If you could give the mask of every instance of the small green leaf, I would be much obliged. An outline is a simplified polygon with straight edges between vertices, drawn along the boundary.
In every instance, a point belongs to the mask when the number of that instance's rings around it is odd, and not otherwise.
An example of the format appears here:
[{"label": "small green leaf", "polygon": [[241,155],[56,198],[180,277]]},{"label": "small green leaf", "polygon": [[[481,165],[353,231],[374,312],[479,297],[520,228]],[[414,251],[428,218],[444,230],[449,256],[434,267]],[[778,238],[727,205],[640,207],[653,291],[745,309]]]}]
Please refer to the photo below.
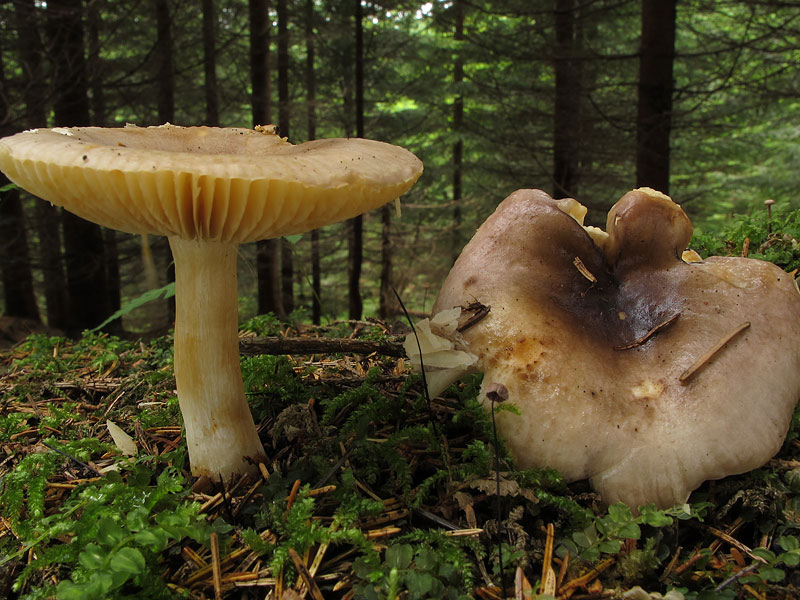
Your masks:
[{"label": "small green leaf", "polygon": [[364,557],[358,557],[353,563],[352,568],[355,575],[361,579],[368,580],[374,569],[369,560]]},{"label": "small green leaf", "polygon": [[97,540],[101,545],[113,547],[121,541],[125,535],[125,533],[119,524],[115,520],[110,517],[102,517],[99,522],[99,526],[97,536]]},{"label": "small green leaf", "polygon": [[165,530],[159,527],[151,527],[138,532],[134,535],[134,539],[139,545],[151,547],[154,551],[159,552],[166,548],[169,543],[172,536]]},{"label": "small green leaf", "polygon": [[10,191],[16,189],[20,189],[18,185],[13,183],[10,183],[0,187],[0,193]]},{"label": "small green leaf", "polygon": [[95,570],[101,568],[108,553],[102,549],[96,543],[88,543],[78,557],[80,565],[89,570]]},{"label": "small green leaf", "polygon": [[605,540],[599,544],[598,549],[602,552],[610,554],[615,554],[619,552],[621,548],[621,542],[617,540]]},{"label": "small green leaf", "polygon": [[588,548],[591,544],[591,543],[585,533],[581,531],[579,531],[572,534],[572,538],[576,545],[581,548]]},{"label": "small green leaf", "polygon": [[434,578],[431,574],[412,571],[406,574],[405,579],[405,583],[406,587],[409,592],[409,596],[413,600],[421,598],[433,591],[434,586],[436,582]]},{"label": "small green leaf", "polygon": [[109,566],[113,571],[135,575],[142,573],[146,566],[144,557],[138,549],[129,547],[123,547],[110,558]]},{"label": "small green leaf", "polygon": [[671,525],[673,523],[673,519],[663,511],[656,508],[654,504],[651,504],[639,507],[640,517],[642,523],[652,527],[663,527]]},{"label": "small green leaf", "polygon": [[752,550],[753,555],[757,556],[763,559],[769,563],[773,563],[775,561],[776,557],[775,553],[765,548],[756,548]]},{"label": "small green leaf", "polygon": [[58,600],[86,600],[87,597],[85,587],[86,586],[73,583],[72,581],[63,580],[56,586],[56,596]]},{"label": "small green leaf", "polygon": [[638,540],[641,536],[641,532],[639,526],[635,523],[628,523],[619,529],[618,536],[622,538]]},{"label": "small green leaf", "polygon": [[793,536],[781,536],[778,541],[780,545],[784,550],[789,551],[796,550],[800,549],[800,542],[798,542],[797,538]]},{"label": "small green leaf", "polygon": [[126,523],[129,530],[133,532],[139,531],[144,529],[147,527],[149,520],[149,511],[143,507],[138,507],[129,512],[126,518]]},{"label": "small green leaf", "polygon": [[764,581],[773,582],[780,582],[785,578],[785,574],[783,570],[775,568],[769,567],[765,567],[760,569],[759,570],[759,574]]},{"label": "small green leaf", "polygon": [[292,235],[284,236],[284,237],[289,243],[293,244],[293,245],[297,243],[303,238],[303,234],[294,234],[296,235]]},{"label": "small green leaf", "polygon": [[418,569],[428,571],[433,570],[437,562],[435,552],[428,548],[422,547],[417,552],[415,559],[415,563]]},{"label": "small green leaf", "polygon": [[631,510],[627,505],[620,503],[613,505],[609,506],[608,513],[614,522],[619,523],[627,523],[634,519]]},{"label": "small green leaf", "polygon": [[413,558],[413,547],[409,544],[394,544],[387,548],[385,558],[386,565],[391,568],[406,569],[410,564]]}]

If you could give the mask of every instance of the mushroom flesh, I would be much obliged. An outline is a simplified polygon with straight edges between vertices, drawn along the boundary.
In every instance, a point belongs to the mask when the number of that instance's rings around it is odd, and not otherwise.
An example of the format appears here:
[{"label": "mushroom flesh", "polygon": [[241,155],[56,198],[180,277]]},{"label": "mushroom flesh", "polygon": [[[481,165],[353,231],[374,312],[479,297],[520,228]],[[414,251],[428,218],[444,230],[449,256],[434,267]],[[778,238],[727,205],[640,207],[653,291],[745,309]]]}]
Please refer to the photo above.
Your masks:
[{"label": "mushroom flesh", "polygon": [[484,373],[483,396],[491,385],[502,385],[522,414],[498,413],[498,425],[521,468],[554,467],[569,481],[588,478],[607,503],[622,501],[635,508],[651,502],[663,507],[683,502],[701,482],[751,470],[765,464],[781,447],[800,393],[800,295],[792,276],[771,263],[746,258],[714,257],[690,263],[681,258],[693,232],[689,217],[669,197],[643,187],[626,194],[609,212],[605,231],[581,226],[586,209],[572,199],[555,200],[540,190],[519,190],[504,200],[465,247],[442,286],[433,312],[461,307],[461,323],[473,316],[476,305],[488,312],[479,321],[451,336],[454,348],[477,356],[475,368]]}]

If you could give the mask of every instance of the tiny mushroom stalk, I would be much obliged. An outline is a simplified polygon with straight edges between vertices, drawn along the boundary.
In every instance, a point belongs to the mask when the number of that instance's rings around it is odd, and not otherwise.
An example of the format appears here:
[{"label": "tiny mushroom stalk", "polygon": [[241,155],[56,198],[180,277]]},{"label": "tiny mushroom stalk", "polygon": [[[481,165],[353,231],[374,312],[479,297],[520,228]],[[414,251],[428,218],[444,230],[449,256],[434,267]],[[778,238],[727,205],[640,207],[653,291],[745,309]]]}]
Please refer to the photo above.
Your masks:
[{"label": "tiny mushroom stalk", "polygon": [[246,401],[239,363],[238,334],[237,250],[240,243],[295,234],[353,217],[397,198],[411,187],[422,172],[422,162],[405,149],[377,141],[358,139],[316,140],[295,146],[277,135],[270,126],[253,129],[163,126],[155,127],[34,129],[0,140],[0,169],[14,182],[35,195],[100,225],[130,233],[167,235],[174,256],[176,309],[174,363],[178,396],[185,427],[192,473],[216,478],[250,470],[266,457]]},{"label": "tiny mushroom stalk", "polygon": [[[781,447],[800,393],[800,295],[792,275],[767,262],[739,257],[701,257],[684,251],[692,235],[691,222],[678,204],[654,190],[643,188],[628,193],[610,210],[605,231],[582,225],[586,209],[573,199],[555,200],[540,190],[519,190],[503,201],[467,244],[443,284],[433,310],[451,320],[454,306],[461,312],[454,323],[433,328],[452,343],[435,355],[440,377],[451,382],[459,371],[478,370],[484,372],[484,397],[501,391],[521,412],[497,414],[498,425],[521,468],[554,467],[569,480],[588,479],[607,502],[623,501],[634,508],[651,502],[663,507],[682,502],[703,482],[763,466]],[[474,357],[474,361],[444,360],[443,351]],[[444,348],[438,341],[429,347]]]}]

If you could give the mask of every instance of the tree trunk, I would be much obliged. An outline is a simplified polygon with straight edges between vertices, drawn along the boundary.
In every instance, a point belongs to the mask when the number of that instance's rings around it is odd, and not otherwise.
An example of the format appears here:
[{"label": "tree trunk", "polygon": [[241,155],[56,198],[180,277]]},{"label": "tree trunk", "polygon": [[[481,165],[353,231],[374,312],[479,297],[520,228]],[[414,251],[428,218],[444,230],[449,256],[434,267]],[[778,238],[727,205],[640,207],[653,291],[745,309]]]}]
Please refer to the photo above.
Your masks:
[{"label": "tree trunk", "polygon": [[[103,228],[103,250],[105,257],[105,262],[104,266],[107,283],[107,294],[108,312],[113,313],[117,311],[121,308],[121,278],[118,258],[117,237],[117,231],[111,229]],[[122,318],[120,317],[112,321],[105,326],[104,330],[115,335],[122,335],[124,331]]]},{"label": "tree trunk", "polygon": [[465,7],[464,0],[455,0],[454,6],[455,12],[455,27],[454,38],[456,46],[453,69],[453,82],[455,90],[455,96],[453,104],[453,114],[452,131],[456,138],[452,148],[453,168],[452,184],[453,212],[451,254],[454,263],[462,248],[461,229],[462,216],[461,211],[462,195],[463,141],[462,136],[464,111],[463,96],[464,64],[462,52],[463,32],[465,13]]},{"label": "tree trunk", "polygon": [[206,105],[206,126],[219,126],[219,97],[216,73],[216,22],[217,18],[213,0],[202,0],[203,39],[204,85]]},{"label": "tree trunk", "polygon": [[286,312],[283,307],[280,286],[280,264],[279,239],[268,239],[257,242],[256,258],[258,281],[258,311],[262,314],[271,312],[282,318],[286,317]]},{"label": "tree trunk", "polygon": [[[1,273],[4,293],[5,311],[6,316],[27,318],[39,321],[40,317],[35,297],[27,240],[23,208],[18,190],[12,189],[0,193],[0,239]],[[0,173],[0,188],[10,182]]]},{"label": "tree trunk", "polygon": [[[5,308],[5,314],[9,316],[40,320],[39,311],[36,303],[29,254],[23,207],[18,189],[10,189],[5,191],[0,191],[0,276],[3,285]],[[0,137],[15,133],[4,125],[10,121],[7,84],[5,76],[4,48],[0,47]],[[10,183],[6,176],[0,173],[0,189]]]},{"label": "tree trunk", "polygon": [[[277,46],[279,113],[278,123],[280,135],[284,137],[290,137],[290,114],[291,110],[289,92],[289,47],[288,14],[287,0],[277,0],[278,37]],[[293,250],[292,245],[287,239],[282,239],[280,244],[281,262],[280,272],[282,303],[284,311],[288,313],[294,309],[293,270]]]},{"label": "tree trunk", "polygon": [[[168,0],[154,0],[157,34],[155,46],[156,62],[156,77],[157,119],[159,124],[175,123],[175,84],[174,61],[174,47],[172,29],[172,20]],[[175,283],[175,271],[173,258],[169,244],[160,244],[162,255],[167,266],[166,279],[168,283]],[[165,300],[168,323],[174,323],[176,307],[174,297]]]},{"label": "tree trunk", "polygon": [[[355,320],[361,319],[363,311],[363,304],[360,289],[360,281],[363,259],[363,215],[348,220],[348,292],[349,318]],[[363,71],[364,67],[363,30],[363,12],[361,0],[354,0],[355,48],[355,103],[356,137],[364,138],[364,80]]]},{"label": "tree trunk", "polygon": [[[100,32],[102,13],[105,8],[105,0],[88,0],[87,24],[88,28],[88,80],[91,93],[91,102],[92,124],[101,127],[106,125],[106,113],[105,96],[103,88],[104,76],[105,71],[100,52]],[[104,243],[105,265],[107,284],[107,299],[109,311],[113,313],[121,309],[121,284],[116,231],[108,229],[102,229]],[[104,330],[119,336],[124,333],[122,318],[118,318],[107,325]]]},{"label": "tree trunk", "polygon": [[581,80],[580,64],[576,56],[581,46],[578,9],[574,0],[556,0],[555,15],[555,47],[554,58],[555,92],[553,144],[553,198],[577,197],[580,162],[581,119],[580,114]]},{"label": "tree trunk", "polygon": [[102,11],[105,7],[105,0],[88,0],[88,41],[89,53],[88,57],[89,77],[89,85],[91,93],[92,124],[102,127],[106,125],[106,113],[105,96],[103,88],[104,74],[104,65],[100,53],[100,37],[99,33],[101,22]]},{"label": "tree trunk", "polygon": [[[43,74],[42,64],[46,53],[41,39],[39,20],[42,13],[33,0],[14,0],[14,15],[19,41],[18,52],[22,72],[23,94],[25,105],[25,126],[32,128],[47,126],[46,110],[48,93],[46,79]],[[46,202],[38,201],[35,205],[35,219],[37,231],[40,267],[42,271],[47,323],[51,327],[64,330],[67,322],[67,287],[61,248],[61,241],[59,209]]]},{"label": "tree trunk", "polygon": [[[268,1],[264,0],[249,0],[250,44],[250,67],[252,92],[251,101],[253,126],[271,124],[270,46],[269,30],[270,24]],[[258,312],[262,314],[272,312],[280,316],[286,315],[282,305],[279,285],[279,254],[276,240],[264,240],[257,242],[256,263],[258,282]]]},{"label": "tree trunk", "polygon": [[155,54],[157,62],[156,69],[158,119],[160,123],[173,123],[175,119],[175,91],[173,47],[172,24],[168,0],[154,0],[157,29],[157,37],[155,47]]},{"label": "tree trunk", "polygon": [[[77,335],[85,329],[93,327],[109,315],[108,294],[102,231],[100,227],[62,210],[62,224],[64,239],[69,315],[66,331],[68,335]],[[49,34],[51,46],[50,53],[54,67],[54,83],[55,95],[53,108],[55,124],[62,126],[85,126],[90,124],[88,88],[83,40],[83,9],[82,0],[50,0],[47,5]]]},{"label": "tree trunk", "polygon": [[[314,34],[314,0],[306,0],[306,28],[305,32],[306,52],[306,84],[307,106],[307,134],[308,140],[316,139],[316,88]],[[312,322],[316,325],[321,324],[321,279],[319,230],[314,229],[311,233],[311,259],[312,281]]]},{"label": "tree trunk", "polygon": [[251,99],[253,126],[271,124],[270,46],[269,29],[270,26],[269,9],[267,0],[249,0],[249,20],[250,66],[252,94]]},{"label": "tree trunk", "polygon": [[676,0],[642,0],[641,35],[638,93],[637,138],[637,186],[648,186],[667,194],[669,193],[670,157],[670,140],[673,85],[673,68],[675,43]]},{"label": "tree trunk", "polygon": [[398,307],[396,298],[394,294],[393,279],[391,228],[392,205],[388,204],[381,207],[381,265],[379,299],[379,316],[383,319],[387,319],[398,312]]}]

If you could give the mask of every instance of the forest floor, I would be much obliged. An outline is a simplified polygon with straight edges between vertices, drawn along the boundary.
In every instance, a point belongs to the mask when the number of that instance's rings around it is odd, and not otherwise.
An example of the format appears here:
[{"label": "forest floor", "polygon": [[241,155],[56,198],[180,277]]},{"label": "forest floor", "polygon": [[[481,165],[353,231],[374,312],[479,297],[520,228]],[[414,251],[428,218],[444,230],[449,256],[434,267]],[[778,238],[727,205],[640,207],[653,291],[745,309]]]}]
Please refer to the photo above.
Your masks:
[{"label": "forest floor", "polygon": [[[476,401],[479,379],[474,377],[428,403],[404,359],[389,355],[400,339],[380,323],[297,331],[268,319],[255,319],[244,328],[243,337],[270,335],[326,339],[347,337],[381,345],[382,352],[290,354],[244,356],[242,370],[248,397],[270,460],[256,474],[227,482],[196,480],[189,473],[171,365],[171,337],[158,338],[146,344],[91,333],[76,341],[36,334],[0,356],[0,598],[277,598],[478,598],[485,599],[547,597],[570,599],[726,598],[783,599],[800,597],[800,423],[797,417],[780,454],[761,470],[703,485],[685,505],[663,511],[647,506],[635,515],[624,505],[605,507],[585,483],[565,484],[554,471],[518,471],[493,433],[491,418]],[[110,435],[115,425],[126,434]]]}]

